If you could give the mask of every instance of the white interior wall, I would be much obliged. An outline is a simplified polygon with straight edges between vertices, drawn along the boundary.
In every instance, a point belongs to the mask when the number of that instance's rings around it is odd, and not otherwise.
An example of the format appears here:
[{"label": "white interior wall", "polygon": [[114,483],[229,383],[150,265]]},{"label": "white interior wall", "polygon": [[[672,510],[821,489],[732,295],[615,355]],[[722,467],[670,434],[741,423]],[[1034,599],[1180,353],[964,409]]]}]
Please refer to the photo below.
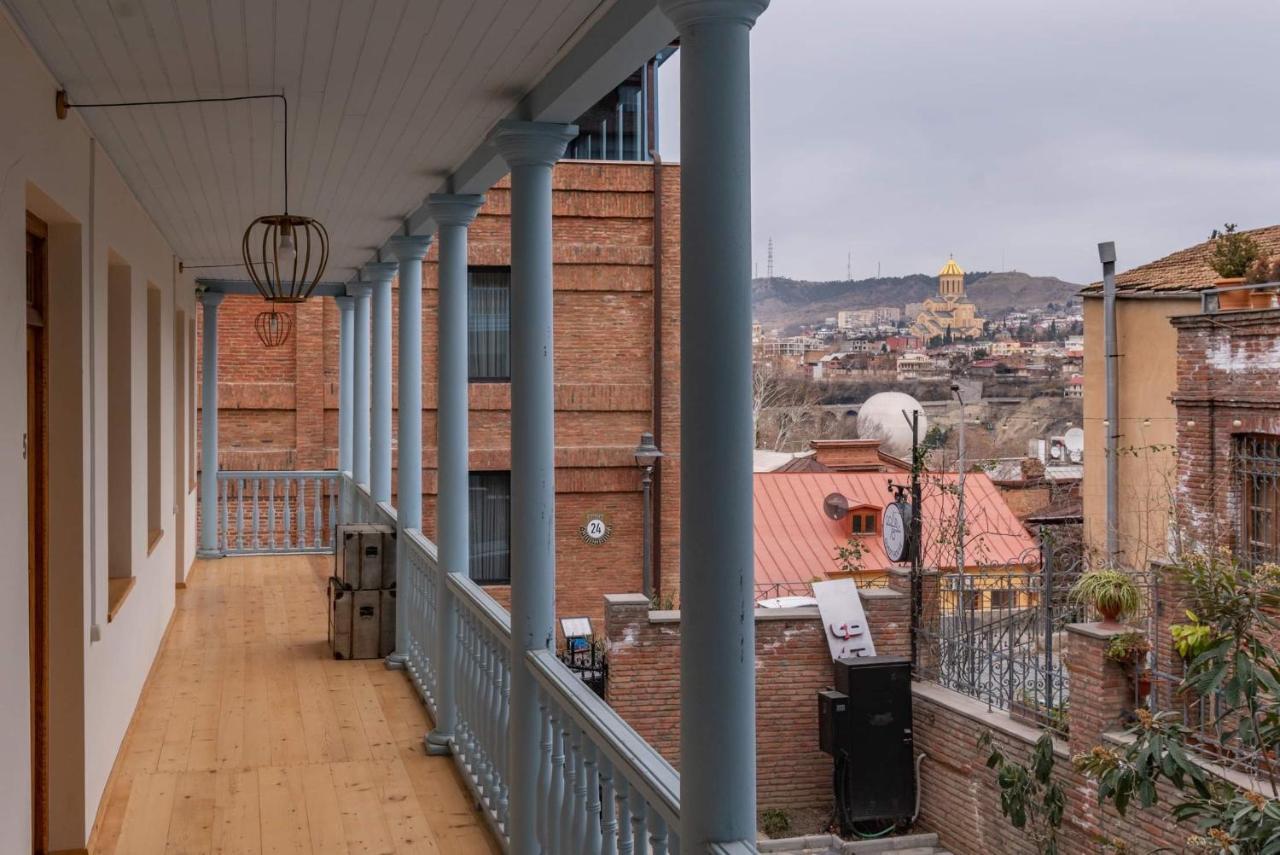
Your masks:
[{"label": "white interior wall", "polygon": [[[52,105],[57,86],[6,14],[0,11],[0,114],[6,117],[0,136],[0,298],[8,310],[0,313],[0,395],[10,405],[0,409],[0,533],[8,548],[2,576],[9,592],[26,592],[26,466],[20,442],[25,428],[25,213],[28,209],[50,222],[50,527],[52,775],[50,844],[54,850],[84,846],[114,759],[174,607],[175,521],[173,371],[161,370],[161,480],[164,535],[148,555],[145,531],[139,531],[129,546],[136,583],[114,622],[106,622],[107,537],[106,390],[108,251],[127,259],[138,295],[134,328],[145,331],[145,282],[154,282],[163,289],[161,358],[171,358],[174,308],[195,316],[190,278],[176,275],[172,250],[107,158],[99,150],[90,189],[91,140],[76,114],[58,122]],[[0,812],[0,852],[30,851],[29,632],[25,594],[0,598],[0,684],[7,688],[0,698],[0,791],[6,795],[6,810]],[[146,426],[145,335],[136,336],[133,425]],[[147,466],[134,465],[131,498],[139,525],[146,527]],[[194,551],[194,492],[185,496],[183,552]],[[146,460],[146,435],[139,429],[134,447],[140,463]],[[96,623],[101,640],[91,641],[90,626]]]}]

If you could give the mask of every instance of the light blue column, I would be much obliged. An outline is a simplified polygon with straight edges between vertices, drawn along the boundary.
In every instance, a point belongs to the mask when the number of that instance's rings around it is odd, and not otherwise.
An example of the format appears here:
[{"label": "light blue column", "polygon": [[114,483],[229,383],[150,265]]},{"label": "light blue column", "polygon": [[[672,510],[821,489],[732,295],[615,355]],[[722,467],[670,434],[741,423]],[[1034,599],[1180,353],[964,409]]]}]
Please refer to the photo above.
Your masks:
[{"label": "light blue column", "polygon": [[392,439],[391,403],[392,349],[392,315],[391,286],[399,267],[396,262],[377,262],[366,264],[363,269],[366,277],[372,282],[371,347],[370,492],[374,502],[389,502],[391,498]]},{"label": "light blue column", "polygon": [[[438,194],[428,197],[428,211],[438,225],[437,390],[437,469],[436,534],[439,564],[444,573],[469,574],[469,416],[467,246],[468,229],[484,200],[482,195],[456,195]],[[436,636],[437,713],[434,729],[426,736],[426,751],[433,754],[449,753],[456,721],[455,682],[457,622],[452,593],[447,585],[441,585],[437,595]]]},{"label": "light blue column", "polygon": [[204,291],[198,296],[203,308],[202,348],[201,465],[200,485],[201,525],[199,545],[199,556],[205,558],[221,557],[217,534],[218,514],[218,392],[217,387],[218,345],[218,308],[225,295],[217,292]]},{"label": "light blue column", "polygon": [[354,396],[353,382],[355,349],[354,337],[355,327],[355,298],[348,296],[339,296],[334,299],[340,313],[339,324],[339,429],[338,468],[340,472],[352,472],[353,454]]},{"label": "light blue column", "polygon": [[512,647],[509,740],[509,836],[513,855],[536,852],[537,777],[541,734],[536,684],[524,661],[527,650],[552,648],[554,641],[555,593],[555,524],[552,221],[552,167],[577,132],[577,126],[505,120],[499,123],[489,138],[511,169],[511,302],[511,603]]},{"label": "light blue column", "polygon": [[[407,543],[403,533],[410,529],[421,531],[422,525],[422,304],[422,263],[431,241],[430,236],[395,236],[389,242],[389,248],[398,260],[399,298],[397,524],[401,544]],[[411,588],[407,575],[409,571],[407,547],[397,550],[397,590],[407,594],[396,598],[396,650],[386,658],[386,667],[394,669],[403,668],[407,662],[409,647],[408,592]]]},{"label": "light blue column", "polygon": [[348,285],[348,294],[355,298],[354,336],[355,348],[353,363],[353,476],[356,483],[368,486],[370,477],[370,334],[371,286],[362,281]]},{"label": "light blue column", "polygon": [[751,336],[751,255],[749,117],[749,30],[769,0],[659,0],[659,7],[675,23],[681,46],[681,495],[680,593],[681,597],[681,850],[702,853],[713,843],[756,841],[756,788]]}]

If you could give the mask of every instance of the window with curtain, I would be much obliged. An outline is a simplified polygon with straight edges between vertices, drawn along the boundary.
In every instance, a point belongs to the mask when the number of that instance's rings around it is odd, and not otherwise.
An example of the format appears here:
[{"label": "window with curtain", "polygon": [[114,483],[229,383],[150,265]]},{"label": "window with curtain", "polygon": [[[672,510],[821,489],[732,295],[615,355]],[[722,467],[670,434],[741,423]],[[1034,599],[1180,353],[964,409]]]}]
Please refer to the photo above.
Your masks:
[{"label": "window with curtain", "polygon": [[510,584],[510,472],[471,472],[469,478],[470,544],[470,578],[478,584]]},{"label": "window with curtain", "polygon": [[509,337],[510,327],[510,267],[470,267],[468,271],[468,359],[469,380],[473,382],[502,382],[510,379]]}]

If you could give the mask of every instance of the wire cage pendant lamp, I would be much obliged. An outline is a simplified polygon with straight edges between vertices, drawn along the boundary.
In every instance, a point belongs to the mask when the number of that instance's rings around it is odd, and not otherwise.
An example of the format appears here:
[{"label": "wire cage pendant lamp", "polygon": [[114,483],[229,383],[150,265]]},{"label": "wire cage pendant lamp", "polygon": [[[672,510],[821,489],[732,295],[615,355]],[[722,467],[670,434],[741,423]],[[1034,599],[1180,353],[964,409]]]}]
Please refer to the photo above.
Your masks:
[{"label": "wire cage pendant lamp", "polygon": [[255,320],[255,331],[261,343],[268,349],[280,347],[288,341],[293,323],[291,314],[279,311],[273,306],[267,311],[258,313]]},{"label": "wire cage pendant lamp", "polygon": [[289,123],[287,98],[282,92],[278,93],[217,97],[189,98],[90,103],[72,103],[66,91],[60,89],[55,96],[55,112],[59,120],[65,119],[70,109],[132,108],[205,103],[221,103],[276,99],[282,102],[284,113],[284,161],[283,165],[284,199],[283,213],[260,216],[250,223],[242,240],[242,259],[249,277],[263,298],[272,303],[292,303],[305,301],[319,283],[328,262],[329,252],[328,234],[322,223],[313,218],[289,213]]},{"label": "wire cage pendant lamp", "polygon": [[284,99],[284,213],[259,216],[246,228],[242,241],[242,255],[246,271],[256,288],[269,303],[293,303],[305,301],[316,287],[327,266],[329,251],[328,233],[322,223],[313,218],[289,213],[289,188],[288,103]]}]

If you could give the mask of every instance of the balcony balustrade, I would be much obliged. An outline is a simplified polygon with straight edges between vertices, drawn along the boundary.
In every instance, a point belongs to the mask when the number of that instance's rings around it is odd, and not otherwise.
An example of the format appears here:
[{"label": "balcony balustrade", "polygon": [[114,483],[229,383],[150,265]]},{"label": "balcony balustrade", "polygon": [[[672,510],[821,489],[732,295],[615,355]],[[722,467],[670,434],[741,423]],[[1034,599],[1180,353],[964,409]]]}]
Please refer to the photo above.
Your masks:
[{"label": "balcony balustrade", "polygon": [[[648,853],[679,853],[679,776],[672,766],[549,650],[526,651],[526,664],[536,680],[541,742],[517,749],[537,753],[537,840],[543,852]],[[452,753],[455,763],[494,834],[509,847],[509,780],[513,746],[509,739],[512,639],[510,614],[483,589],[461,574],[445,574],[439,565],[436,547],[417,530],[409,529],[400,550],[407,567],[409,631],[406,671],[433,720],[439,720],[439,679],[442,669],[453,668],[456,714]],[[344,473],[341,485],[343,522],[386,521],[388,508],[373,501],[368,491]],[[457,631],[454,660],[445,662],[438,644],[437,625],[440,602],[450,602]],[[441,600],[445,585],[453,597]]]}]

